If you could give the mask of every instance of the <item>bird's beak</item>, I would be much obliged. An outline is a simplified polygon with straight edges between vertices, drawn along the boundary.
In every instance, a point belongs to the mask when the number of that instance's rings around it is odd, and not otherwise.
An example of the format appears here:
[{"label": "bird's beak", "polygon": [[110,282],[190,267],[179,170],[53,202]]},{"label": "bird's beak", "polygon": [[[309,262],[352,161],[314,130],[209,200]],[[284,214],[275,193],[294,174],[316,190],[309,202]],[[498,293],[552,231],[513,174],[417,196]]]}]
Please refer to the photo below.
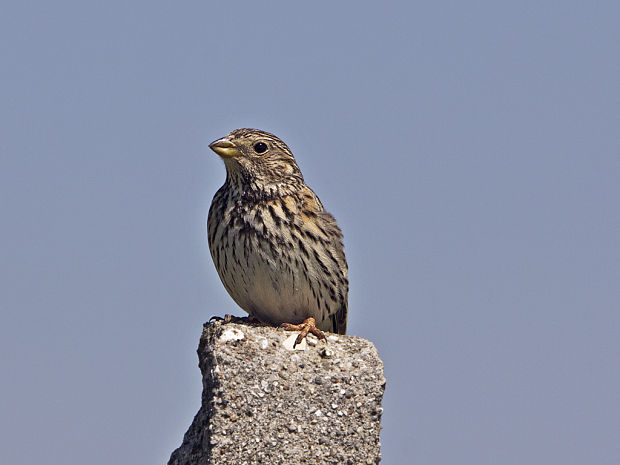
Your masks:
[{"label": "bird's beak", "polygon": [[231,158],[238,157],[242,155],[241,151],[236,147],[234,143],[225,138],[221,138],[213,142],[208,146],[217,154],[223,158]]}]

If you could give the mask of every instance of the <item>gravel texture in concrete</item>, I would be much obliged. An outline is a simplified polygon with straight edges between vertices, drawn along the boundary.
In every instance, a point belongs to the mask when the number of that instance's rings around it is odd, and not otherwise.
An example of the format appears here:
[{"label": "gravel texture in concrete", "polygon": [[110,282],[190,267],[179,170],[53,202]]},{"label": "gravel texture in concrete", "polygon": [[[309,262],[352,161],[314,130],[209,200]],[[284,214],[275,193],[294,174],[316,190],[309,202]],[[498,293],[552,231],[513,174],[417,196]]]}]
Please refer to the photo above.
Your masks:
[{"label": "gravel texture in concrete", "polygon": [[202,405],[180,446],[171,457],[168,465],[221,464],[375,464],[380,462],[380,421],[382,413],[381,403],[385,385],[382,363],[373,344],[367,340],[356,337],[328,334],[327,345],[313,336],[293,350],[292,342],[296,334],[272,327],[215,321],[205,324],[198,349],[199,363],[203,378]]}]

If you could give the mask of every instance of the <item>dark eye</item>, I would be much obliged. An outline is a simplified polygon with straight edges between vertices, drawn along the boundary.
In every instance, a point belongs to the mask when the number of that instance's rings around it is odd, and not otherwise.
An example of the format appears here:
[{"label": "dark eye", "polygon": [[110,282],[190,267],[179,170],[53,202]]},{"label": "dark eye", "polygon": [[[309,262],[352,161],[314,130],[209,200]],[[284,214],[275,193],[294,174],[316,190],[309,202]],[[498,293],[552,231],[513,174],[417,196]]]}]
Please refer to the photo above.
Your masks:
[{"label": "dark eye", "polygon": [[257,142],[253,147],[255,151],[256,152],[260,154],[264,153],[267,149],[268,148],[266,144],[263,142]]}]

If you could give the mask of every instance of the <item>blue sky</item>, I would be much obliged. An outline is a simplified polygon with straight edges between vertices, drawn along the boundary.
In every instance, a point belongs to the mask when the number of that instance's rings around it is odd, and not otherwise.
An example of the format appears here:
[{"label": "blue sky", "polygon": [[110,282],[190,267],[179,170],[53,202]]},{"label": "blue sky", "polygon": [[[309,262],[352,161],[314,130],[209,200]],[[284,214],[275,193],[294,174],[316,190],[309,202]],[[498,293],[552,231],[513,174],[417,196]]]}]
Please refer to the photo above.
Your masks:
[{"label": "blue sky", "polygon": [[198,410],[201,387],[195,352],[202,325],[212,314],[241,313],[220,283],[208,253],[205,218],[212,196],[224,180],[224,166],[206,145],[237,127],[257,127],[277,134],[292,148],[306,179],[343,228],[351,280],[349,332],[374,341],[384,362],[387,379],[382,439],[384,463],[447,464],[620,463],[620,387],[620,243],[620,8],[616,2],[311,2],[61,2],[15,2],[4,7],[0,20],[2,74],[0,117],[0,313],[0,462],[15,465],[82,463],[165,463]]}]

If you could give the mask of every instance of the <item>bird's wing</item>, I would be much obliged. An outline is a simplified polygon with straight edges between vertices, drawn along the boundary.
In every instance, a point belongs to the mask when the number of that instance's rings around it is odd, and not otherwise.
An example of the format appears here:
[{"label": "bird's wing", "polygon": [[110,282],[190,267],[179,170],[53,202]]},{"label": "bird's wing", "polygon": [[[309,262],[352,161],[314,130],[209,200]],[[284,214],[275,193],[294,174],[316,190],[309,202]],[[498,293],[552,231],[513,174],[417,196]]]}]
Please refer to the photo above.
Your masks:
[{"label": "bird's wing", "polygon": [[334,216],[325,211],[320,199],[309,187],[305,186],[302,192],[301,218],[303,227],[317,239],[323,245],[326,256],[331,258],[325,263],[331,263],[330,270],[336,284],[334,291],[339,303],[338,309],[330,315],[331,331],[340,334],[346,334],[348,307],[348,267],[345,255],[342,232]]},{"label": "bird's wing", "polygon": [[328,246],[333,257],[335,257],[338,263],[339,280],[341,283],[341,305],[337,311],[330,316],[332,327],[332,332],[340,334],[346,334],[348,307],[348,267],[345,255],[343,241],[342,233],[335,219],[330,213],[324,211],[319,213],[319,216],[327,233],[331,240]]}]

